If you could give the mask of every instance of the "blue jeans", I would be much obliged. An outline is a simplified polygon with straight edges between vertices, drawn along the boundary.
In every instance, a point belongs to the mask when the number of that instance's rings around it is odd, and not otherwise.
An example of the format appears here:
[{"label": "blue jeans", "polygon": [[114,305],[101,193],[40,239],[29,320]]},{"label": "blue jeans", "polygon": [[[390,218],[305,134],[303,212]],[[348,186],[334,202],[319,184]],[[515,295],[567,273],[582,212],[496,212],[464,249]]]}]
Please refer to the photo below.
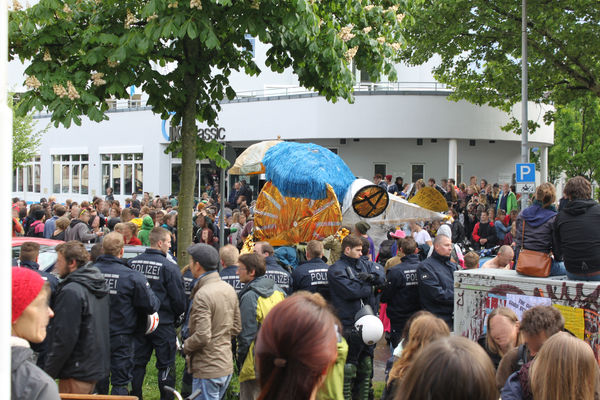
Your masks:
[{"label": "blue jeans", "polygon": [[600,281],[600,274],[593,276],[586,277],[585,274],[581,275],[579,275],[573,274],[567,271],[566,273],[567,277],[571,280],[575,280],[592,281]]},{"label": "blue jeans", "polygon": [[511,231],[511,226],[507,227],[505,227],[503,223],[500,221],[495,221],[494,224],[499,241],[501,242],[503,241],[506,234]]},{"label": "blue jeans", "polygon": [[193,378],[192,394],[198,389],[202,391],[201,395],[196,398],[196,400],[219,400],[224,398],[226,392],[232,377],[231,374],[224,377],[211,379],[203,379]]},{"label": "blue jeans", "polygon": [[552,259],[552,263],[551,267],[550,276],[567,275],[568,275],[568,273],[565,268],[564,263],[565,262],[559,262],[554,259]]}]

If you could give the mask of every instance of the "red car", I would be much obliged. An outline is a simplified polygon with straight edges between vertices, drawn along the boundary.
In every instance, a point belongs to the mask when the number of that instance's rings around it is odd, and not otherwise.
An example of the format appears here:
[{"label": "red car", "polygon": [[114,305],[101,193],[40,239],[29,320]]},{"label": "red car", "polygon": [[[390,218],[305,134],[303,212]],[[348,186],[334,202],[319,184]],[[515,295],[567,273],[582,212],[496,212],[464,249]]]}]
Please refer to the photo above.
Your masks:
[{"label": "red car", "polygon": [[15,261],[19,259],[21,244],[25,242],[34,242],[40,244],[40,255],[38,260],[38,264],[40,264],[40,269],[44,270],[47,267],[55,263],[56,259],[56,253],[50,254],[43,252],[43,249],[53,247],[59,244],[65,242],[61,241],[34,237],[12,237],[12,251],[13,265],[17,265]]}]

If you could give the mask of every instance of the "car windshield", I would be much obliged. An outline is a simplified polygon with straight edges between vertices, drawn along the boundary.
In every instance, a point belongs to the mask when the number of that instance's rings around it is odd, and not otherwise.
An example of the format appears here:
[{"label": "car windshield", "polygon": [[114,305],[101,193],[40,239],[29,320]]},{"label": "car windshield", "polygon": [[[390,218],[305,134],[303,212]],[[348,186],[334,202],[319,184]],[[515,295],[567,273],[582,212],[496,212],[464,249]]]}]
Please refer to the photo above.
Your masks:
[{"label": "car windshield", "polygon": [[50,252],[40,252],[38,259],[38,263],[40,266],[40,270],[44,270],[56,262],[57,258],[57,254],[54,250]]}]

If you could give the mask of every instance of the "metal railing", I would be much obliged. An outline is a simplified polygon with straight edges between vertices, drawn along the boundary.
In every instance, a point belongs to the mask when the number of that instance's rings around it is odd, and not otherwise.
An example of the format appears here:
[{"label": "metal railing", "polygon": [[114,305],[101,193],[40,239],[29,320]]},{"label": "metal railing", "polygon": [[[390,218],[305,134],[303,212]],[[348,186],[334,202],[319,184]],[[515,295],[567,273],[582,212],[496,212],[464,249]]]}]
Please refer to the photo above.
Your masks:
[{"label": "metal railing", "polygon": [[[446,85],[438,82],[380,82],[378,83],[361,83],[354,86],[354,92],[389,91],[420,91],[424,90],[449,92],[453,90]],[[290,96],[306,94],[314,94],[318,93],[300,86],[283,86],[281,87],[268,87],[264,89],[248,91],[236,92],[236,99],[261,98],[285,96]]]},{"label": "metal railing", "polygon": [[[434,82],[380,82],[378,83],[361,83],[354,86],[354,92],[374,92],[397,91],[421,91],[448,92],[453,91],[445,84]],[[283,86],[281,87],[267,87],[261,90],[243,91],[237,92],[234,100],[266,98],[292,96],[309,94],[318,95],[316,91],[310,90],[300,86]],[[127,110],[132,111],[141,108],[147,107],[147,99],[138,99],[110,99],[106,100],[109,106],[109,111]],[[52,112],[45,110],[33,113],[34,118],[46,118],[51,116]]]}]

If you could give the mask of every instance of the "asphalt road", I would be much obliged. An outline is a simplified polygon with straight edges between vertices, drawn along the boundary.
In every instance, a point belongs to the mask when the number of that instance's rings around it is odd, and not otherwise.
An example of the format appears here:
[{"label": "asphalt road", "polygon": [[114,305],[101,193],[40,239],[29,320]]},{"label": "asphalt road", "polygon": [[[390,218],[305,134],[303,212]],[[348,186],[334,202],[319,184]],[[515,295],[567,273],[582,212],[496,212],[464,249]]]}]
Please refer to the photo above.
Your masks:
[{"label": "asphalt road", "polygon": [[374,363],[374,376],[373,381],[378,382],[385,382],[385,369],[387,360],[391,357],[391,350],[390,346],[386,343],[385,336],[378,342],[375,350]]}]

